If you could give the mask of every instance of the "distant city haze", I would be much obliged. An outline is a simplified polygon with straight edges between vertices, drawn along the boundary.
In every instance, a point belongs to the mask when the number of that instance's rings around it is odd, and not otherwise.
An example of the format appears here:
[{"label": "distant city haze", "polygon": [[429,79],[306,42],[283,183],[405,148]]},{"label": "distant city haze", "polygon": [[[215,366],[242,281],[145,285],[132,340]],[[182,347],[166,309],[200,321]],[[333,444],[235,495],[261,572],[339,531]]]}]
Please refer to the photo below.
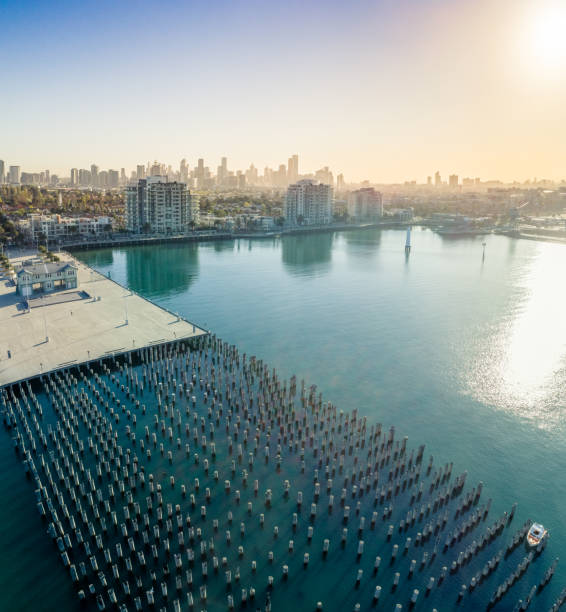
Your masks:
[{"label": "distant city haze", "polygon": [[4,0],[0,2],[2,77],[0,104],[0,158],[31,173],[45,170],[68,177],[70,168],[133,168],[154,158],[176,164],[185,157],[192,168],[200,157],[215,168],[226,155],[232,168],[277,167],[292,153],[300,154],[302,172],[312,172],[327,165],[350,182],[394,183],[415,180],[422,184],[436,169],[448,174],[509,181],[542,178],[558,181],[566,178],[566,3],[562,0],[330,0],[266,2],[216,0],[212,2],[145,2]]}]

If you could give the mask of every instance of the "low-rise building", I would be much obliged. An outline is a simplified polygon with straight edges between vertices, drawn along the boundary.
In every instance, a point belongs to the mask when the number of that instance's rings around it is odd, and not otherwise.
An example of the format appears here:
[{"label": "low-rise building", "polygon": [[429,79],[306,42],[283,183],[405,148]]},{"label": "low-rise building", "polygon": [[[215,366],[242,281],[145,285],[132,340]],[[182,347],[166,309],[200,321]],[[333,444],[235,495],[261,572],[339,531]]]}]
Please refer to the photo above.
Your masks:
[{"label": "low-rise building", "polygon": [[30,241],[41,241],[45,240],[56,241],[64,241],[77,236],[97,236],[109,233],[113,230],[113,220],[109,217],[105,216],[95,217],[64,217],[60,215],[46,215],[32,214],[29,218],[20,223],[20,228]]},{"label": "low-rise building", "polygon": [[58,290],[77,288],[78,282],[77,266],[69,262],[63,263],[39,263],[23,264],[21,268],[16,272],[17,293],[25,297],[29,297],[34,293],[47,293]]}]

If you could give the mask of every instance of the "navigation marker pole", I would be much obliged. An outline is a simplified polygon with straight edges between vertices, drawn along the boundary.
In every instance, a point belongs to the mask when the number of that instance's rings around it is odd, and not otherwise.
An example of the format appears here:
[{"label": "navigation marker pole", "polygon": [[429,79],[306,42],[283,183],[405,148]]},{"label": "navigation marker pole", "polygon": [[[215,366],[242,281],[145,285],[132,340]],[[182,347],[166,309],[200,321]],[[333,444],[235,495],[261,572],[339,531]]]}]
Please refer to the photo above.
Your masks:
[{"label": "navigation marker pole", "polygon": [[405,251],[406,254],[409,254],[411,249],[411,227],[410,225],[407,229]]}]

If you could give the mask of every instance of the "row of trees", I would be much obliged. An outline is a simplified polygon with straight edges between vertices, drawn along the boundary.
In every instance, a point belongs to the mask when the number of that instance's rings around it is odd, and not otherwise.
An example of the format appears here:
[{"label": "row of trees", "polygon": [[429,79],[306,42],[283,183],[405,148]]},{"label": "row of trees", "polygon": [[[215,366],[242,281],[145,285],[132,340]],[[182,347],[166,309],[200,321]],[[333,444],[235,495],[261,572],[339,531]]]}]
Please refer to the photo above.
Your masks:
[{"label": "row of trees", "polygon": [[0,206],[13,213],[21,212],[25,213],[41,211],[45,210],[52,214],[91,214],[117,216],[122,215],[124,208],[124,194],[120,192],[87,191],[79,190],[55,190],[33,186],[23,186],[1,185],[0,190]]}]

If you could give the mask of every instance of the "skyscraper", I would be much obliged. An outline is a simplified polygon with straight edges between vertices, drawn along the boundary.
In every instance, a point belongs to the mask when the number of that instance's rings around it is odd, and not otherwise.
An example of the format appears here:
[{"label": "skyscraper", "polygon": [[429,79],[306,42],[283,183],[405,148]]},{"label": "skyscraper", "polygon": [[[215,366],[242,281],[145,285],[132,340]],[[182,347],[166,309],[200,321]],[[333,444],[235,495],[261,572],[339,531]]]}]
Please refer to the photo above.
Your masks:
[{"label": "skyscraper", "polygon": [[227,157],[222,157],[220,166],[218,166],[217,173],[217,182],[219,186],[225,183],[227,178],[229,174],[227,166]]},{"label": "skyscraper", "polygon": [[71,186],[78,186],[79,182],[79,173],[77,168],[72,168],[70,172],[70,180]]},{"label": "skyscraper", "polygon": [[442,184],[441,176],[439,171],[436,171],[434,177],[434,181],[435,187],[440,187]]},{"label": "skyscraper", "polygon": [[162,177],[157,176],[138,180],[137,184],[126,187],[126,222],[128,230],[137,233],[148,231],[155,233],[173,233],[186,232],[193,223],[198,223],[199,217],[199,208],[198,199],[191,194],[186,184],[181,182],[169,182]]},{"label": "skyscraper", "polygon": [[326,167],[320,169],[315,172],[315,179],[320,182],[326,184],[333,185],[333,174],[330,170],[328,166],[324,166]]},{"label": "skyscraper", "polygon": [[319,184],[312,180],[303,180],[288,186],[285,202],[285,217],[288,224],[292,225],[303,224],[312,225],[327,224],[331,222],[332,218],[332,189],[331,185]]},{"label": "skyscraper", "polygon": [[8,182],[13,185],[19,185],[20,183],[20,166],[10,166],[9,169],[9,173]]},{"label": "skyscraper", "polygon": [[99,172],[99,168],[96,164],[91,164],[91,182],[92,186],[97,187],[99,184],[98,174]]},{"label": "skyscraper", "polygon": [[165,174],[165,170],[164,166],[156,161],[154,161],[150,168],[149,176],[164,176]]},{"label": "skyscraper", "polygon": [[299,159],[297,153],[288,159],[287,178],[290,183],[294,183],[298,180],[299,172]]},{"label": "skyscraper", "polygon": [[449,187],[454,188],[458,187],[458,175],[457,175],[454,174],[449,176]]},{"label": "skyscraper", "polygon": [[119,185],[119,172],[116,170],[109,169],[108,172],[108,186],[111,187],[118,187]]},{"label": "skyscraper", "polygon": [[146,170],[144,165],[137,165],[136,170],[136,177],[138,180],[146,177]]},{"label": "skyscraper", "polygon": [[91,172],[88,170],[84,169],[80,169],[78,173],[78,183],[82,186],[89,186],[91,183]]},{"label": "skyscraper", "polygon": [[[187,162],[185,158],[183,158],[180,163],[180,169],[179,173],[180,179],[183,182],[187,183],[189,178],[189,168]],[[141,178],[143,177],[138,177]]]},{"label": "skyscraper", "polygon": [[2,160],[0,160],[0,184],[6,183],[5,182],[5,162]]}]

